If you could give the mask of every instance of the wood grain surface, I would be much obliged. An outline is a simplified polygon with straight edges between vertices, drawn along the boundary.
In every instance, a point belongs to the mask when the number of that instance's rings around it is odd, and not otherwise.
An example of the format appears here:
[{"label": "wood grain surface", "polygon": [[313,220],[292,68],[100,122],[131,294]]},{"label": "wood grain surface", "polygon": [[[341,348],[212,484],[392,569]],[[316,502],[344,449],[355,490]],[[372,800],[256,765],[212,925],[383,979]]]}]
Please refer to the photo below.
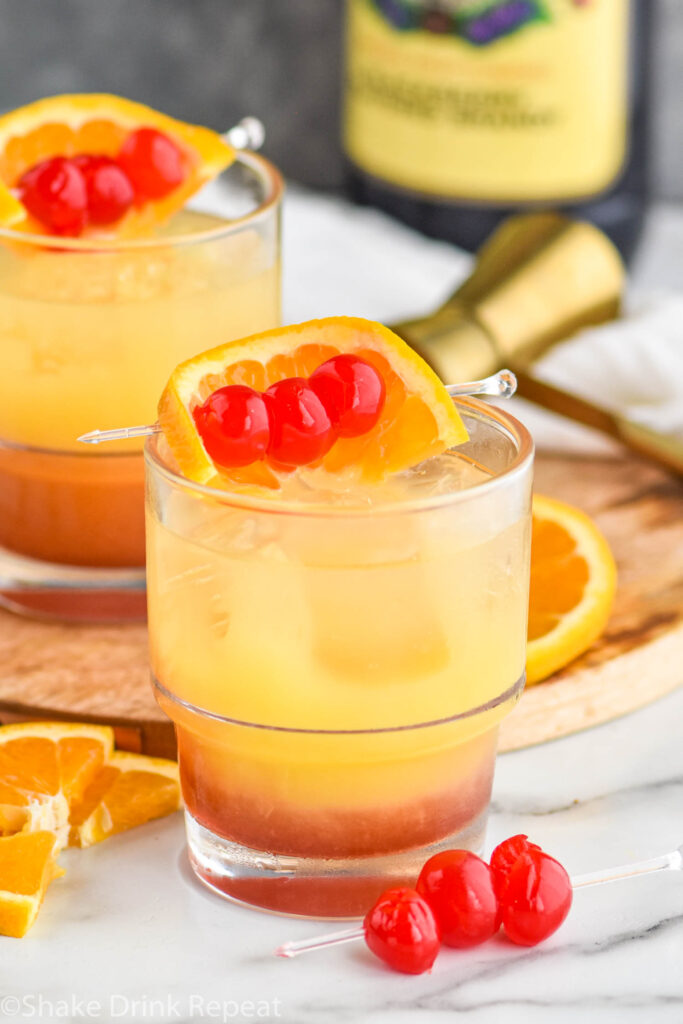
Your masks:
[{"label": "wood grain surface", "polygon": [[[647,704],[683,683],[683,484],[652,465],[627,456],[622,459],[572,459],[545,456],[537,459],[536,490],[578,504],[597,520],[612,545],[619,567],[619,590],[607,632],[591,651],[544,683],[528,688],[501,730],[501,750],[516,749],[574,732],[609,720]],[[34,621],[0,611],[0,722],[42,717],[112,723],[122,748],[170,756],[175,750],[172,727],[154,701],[148,675],[146,628],[142,625],[108,626],[73,626]]]},{"label": "wood grain surface", "polygon": [[597,521],[610,543],[618,565],[618,593],[606,632],[586,654],[546,681],[526,689],[511,716],[502,724],[500,750],[518,749],[602,723],[650,703],[683,683],[683,482],[651,464],[629,457],[619,460],[550,458],[538,458],[535,477],[535,490],[577,504]]}]

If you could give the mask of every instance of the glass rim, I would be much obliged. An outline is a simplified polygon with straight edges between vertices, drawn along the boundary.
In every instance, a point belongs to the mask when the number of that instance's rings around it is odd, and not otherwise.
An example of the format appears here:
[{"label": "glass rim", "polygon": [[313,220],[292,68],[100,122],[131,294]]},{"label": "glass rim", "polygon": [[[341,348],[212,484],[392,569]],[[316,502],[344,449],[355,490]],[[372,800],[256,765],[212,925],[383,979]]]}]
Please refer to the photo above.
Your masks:
[{"label": "glass rim", "polygon": [[212,499],[221,505],[276,515],[307,516],[313,518],[361,519],[431,510],[482,498],[506,482],[524,474],[532,463],[534,454],[534,443],[528,429],[515,417],[509,413],[475,398],[453,397],[453,402],[481,419],[487,419],[517,443],[517,453],[507,467],[487,480],[474,486],[440,495],[392,502],[373,507],[348,507],[336,505],[324,505],[301,502],[278,502],[276,498],[263,498],[213,487],[190,480],[168,466],[154,449],[158,435],[148,437],[144,446],[145,464],[168,481],[174,488],[192,492],[199,496]]},{"label": "glass rim", "polygon": [[275,165],[259,154],[248,150],[238,150],[235,156],[235,162],[242,163],[258,176],[265,187],[265,196],[255,209],[216,227],[190,234],[185,233],[162,238],[98,239],[82,239],[22,232],[6,227],[0,227],[0,240],[30,247],[38,247],[45,250],[103,254],[113,252],[138,251],[172,246],[177,247],[215,241],[265,217],[281,202],[285,187],[282,175]]},{"label": "glass rim", "polygon": [[480,715],[492,710],[509,701],[518,699],[524,688],[526,681],[526,671],[523,671],[516,681],[499,695],[482,704],[455,714],[436,719],[403,725],[345,729],[323,729],[307,727],[283,726],[264,723],[255,723],[229,717],[197,706],[174,694],[152,674],[152,685],[163,697],[193,714],[224,724],[268,732],[316,736],[356,736],[401,733],[439,727]]}]

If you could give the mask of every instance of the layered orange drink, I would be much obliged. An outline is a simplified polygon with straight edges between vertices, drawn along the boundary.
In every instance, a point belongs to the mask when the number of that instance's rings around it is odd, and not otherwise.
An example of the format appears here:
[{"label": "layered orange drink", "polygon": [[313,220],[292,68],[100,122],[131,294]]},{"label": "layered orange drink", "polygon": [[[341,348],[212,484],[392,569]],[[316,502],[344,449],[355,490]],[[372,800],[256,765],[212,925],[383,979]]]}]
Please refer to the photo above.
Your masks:
[{"label": "layered orange drink", "polygon": [[158,699],[175,723],[191,861],[201,879],[223,894],[263,907],[298,914],[342,916],[362,913],[389,880],[413,881],[428,854],[444,846],[481,847],[492,782],[498,727],[523,686],[529,566],[531,446],[524,429],[506,414],[471,399],[455,405],[429,368],[391,332],[367,321],[340,318],[283,329],[216,349],[177,368],[159,405],[162,432],[147,448],[147,553],[151,662]]},{"label": "layered orange drink", "polygon": [[217,133],[173,120],[146,107],[109,95],[56,96],[0,117],[0,546],[44,562],[86,567],[131,567],[144,565],[143,465],[139,440],[85,450],[76,440],[85,431],[153,421],[158,395],[174,364],[209,346],[280,322],[279,224],[280,177],[273,167],[253,154],[237,153]]}]

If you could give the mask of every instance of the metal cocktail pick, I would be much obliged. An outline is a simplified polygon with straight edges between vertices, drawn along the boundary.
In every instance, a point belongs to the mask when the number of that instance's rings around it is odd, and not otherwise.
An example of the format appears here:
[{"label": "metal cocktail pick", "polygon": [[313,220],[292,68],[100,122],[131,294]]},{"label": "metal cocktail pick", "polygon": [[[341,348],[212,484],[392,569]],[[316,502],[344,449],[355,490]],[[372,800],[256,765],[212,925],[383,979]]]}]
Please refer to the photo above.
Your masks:
[{"label": "metal cocktail pick", "polygon": [[[672,852],[646,860],[625,865],[577,875],[571,878],[572,887],[576,889],[613,882],[665,870],[683,870],[683,845]],[[279,946],[274,952],[277,957],[292,958],[303,953],[365,938],[363,927],[330,932],[314,939],[287,942]]]},{"label": "metal cocktail pick", "polygon": [[[501,398],[508,398],[515,394],[517,384],[516,377],[510,370],[504,369],[482,380],[447,386],[446,390],[452,397],[474,396],[483,395]],[[162,432],[159,423],[148,425],[142,425],[106,430],[94,430],[76,438],[80,442],[94,444],[110,441],[147,436]]]}]

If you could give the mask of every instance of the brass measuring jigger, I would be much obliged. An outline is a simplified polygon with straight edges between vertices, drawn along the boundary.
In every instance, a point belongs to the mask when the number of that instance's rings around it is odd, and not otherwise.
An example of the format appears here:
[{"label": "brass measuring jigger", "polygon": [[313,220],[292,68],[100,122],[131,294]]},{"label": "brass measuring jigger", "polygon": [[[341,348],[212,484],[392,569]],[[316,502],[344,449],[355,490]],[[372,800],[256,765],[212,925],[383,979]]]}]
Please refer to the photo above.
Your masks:
[{"label": "brass measuring jigger", "polygon": [[533,360],[555,343],[568,338],[581,329],[613,320],[620,315],[626,272],[619,253],[604,233],[588,222],[576,221],[554,211],[515,215],[501,225],[479,251],[472,274],[438,310],[428,316],[395,324],[392,328],[417,350],[445,381],[476,379],[508,365],[516,373],[519,395],[543,407],[615,437],[631,449],[683,474],[683,443],[637,424],[618,414],[544,382],[533,376]]},{"label": "brass measuring jigger", "polygon": [[554,342],[567,338],[581,328],[605,322],[619,315],[626,270],[616,249],[601,231],[587,222],[575,221],[554,212],[517,215],[505,221],[479,250],[472,274],[434,314],[394,325],[394,329],[429,361],[444,380],[465,380],[484,376],[509,363],[525,366]]}]

